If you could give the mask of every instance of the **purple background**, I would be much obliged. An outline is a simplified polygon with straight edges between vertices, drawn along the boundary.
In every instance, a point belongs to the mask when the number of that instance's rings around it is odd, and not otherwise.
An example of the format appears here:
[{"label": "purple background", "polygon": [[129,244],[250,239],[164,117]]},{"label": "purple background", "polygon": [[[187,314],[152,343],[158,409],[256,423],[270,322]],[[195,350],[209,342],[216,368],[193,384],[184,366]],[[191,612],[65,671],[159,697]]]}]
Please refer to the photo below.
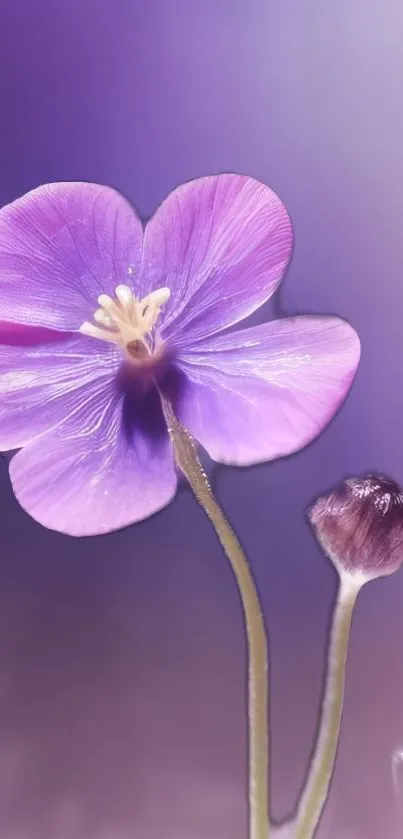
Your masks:
[{"label": "purple background", "polygon": [[[214,486],[250,557],[270,628],[272,693],[272,812],[280,820],[293,808],[311,745],[320,696],[324,646],[336,577],[317,547],[302,515],[307,503],[346,474],[376,468],[403,482],[402,366],[403,350],[403,108],[401,95],[403,16],[400,0],[72,0],[4,0],[0,4],[0,204],[43,182],[78,178],[114,185],[130,196],[143,214],[149,215],[172,187],[189,178],[225,170],[247,173],[269,183],[285,201],[294,222],[296,243],[292,265],[270,312],[279,315],[302,311],[345,315],[359,331],[363,347],[362,363],[348,402],[320,439],[296,457],[248,470],[217,469]],[[0,590],[0,839],[246,839],[244,653],[241,613],[234,582],[208,524],[187,490],[158,517],[114,536],[78,541],[46,531],[26,516],[12,496],[5,461],[0,461],[1,535]],[[343,732],[331,799],[320,836],[332,839],[397,839],[403,828],[392,783],[391,754],[403,744],[403,573],[367,587],[361,594],[353,625]]]}]

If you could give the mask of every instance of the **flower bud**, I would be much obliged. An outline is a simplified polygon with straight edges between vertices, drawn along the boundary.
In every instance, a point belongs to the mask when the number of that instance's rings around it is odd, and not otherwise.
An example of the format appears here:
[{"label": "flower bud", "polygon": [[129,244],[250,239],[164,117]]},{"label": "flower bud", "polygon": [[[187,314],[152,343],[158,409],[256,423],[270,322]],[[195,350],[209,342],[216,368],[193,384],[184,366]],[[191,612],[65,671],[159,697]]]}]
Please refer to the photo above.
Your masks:
[{"label": "flower bud", "polygon": [[403,490],[391,479],[379,476],[368,475],[363,477],[356,477],[345,480],[331,494],[319,498],[308,512],[309,519],[323,548],[338,570],[359,575],[367,580],[391,574],[400,567],[403,561]]}]

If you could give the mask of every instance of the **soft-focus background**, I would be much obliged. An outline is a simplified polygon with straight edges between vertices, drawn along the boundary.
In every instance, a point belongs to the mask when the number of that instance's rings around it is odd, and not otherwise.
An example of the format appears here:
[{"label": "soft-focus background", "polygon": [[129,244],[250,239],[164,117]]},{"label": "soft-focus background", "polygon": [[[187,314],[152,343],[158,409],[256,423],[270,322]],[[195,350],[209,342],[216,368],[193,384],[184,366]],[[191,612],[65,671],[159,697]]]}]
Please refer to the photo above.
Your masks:
[{"label": "soft-focus background", "polygon": [[[376,468],[403,482],[403,52],[403,5],[399,0],[91,0],[0,0],[0,204],[5,203],[45,181],[85,179],[114,185],[126,193],[147,216],[172,187],[192,177],[229,170],[256,176],[274,188],[286,203],[294,222],[296,242],[292,266],[269,314],[307,312],[340,314],[348,318],[362,335],[363,357],[356,383],[342,411],[320,439],[296,457],[248,470],[217,469],[214,479],[217,493],[250,555],[270,630],[272,697],[272,813],[279,821],[292,811],[307,762],[317,717],[330,606],[335,592],[335,574],[319,552],[302,514],[309,501],[347,474]],[[5,460],[0,462],[0,839],[246,839],[244,646],[240,607],[232,577],[208,524],[186,490],[158,517],[114,536],[78,541],[45,531],[22,512],[11,493]],[[403,834],[403,816],[392,780],[392,754],[403,746],[403,573],[364,589],[354,619],[343,730],[333,790],[319,839],[396,839]]]}]

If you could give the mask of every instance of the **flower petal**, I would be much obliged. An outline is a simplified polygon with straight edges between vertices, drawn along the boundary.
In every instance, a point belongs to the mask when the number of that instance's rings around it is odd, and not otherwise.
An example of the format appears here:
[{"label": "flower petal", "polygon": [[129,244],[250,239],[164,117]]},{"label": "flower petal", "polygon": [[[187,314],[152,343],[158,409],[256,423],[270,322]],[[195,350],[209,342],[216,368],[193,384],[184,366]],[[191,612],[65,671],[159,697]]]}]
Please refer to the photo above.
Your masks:
[{"label": "flower petal", "polygon": [[176,405],[177,417],[216,461],[238,465],[258,463],[295,452],[310,442],[328,423],[347,394],[359,361],[360,346],[357,334],[347,322],[331,317],[326,318],[301,316],[281,320],[214,338],[201,343],[191,351],[181,353],[177,363],[185,376],[183,389]]},{"label": "flower petal", "polygon": [[22,346],[33,345],[56,340],[62,340],[71,335],[70,331],[66,333],[56,330],[51,330],[46,328],[36,327],[32,327],[27,325],[15,323],[11,323],[4,321],[0,321],[0,344],[6,344]]},{"label": "flower petal", "polygon": [[[78,335],[38,344],[19,346],[9,344],[0,346],[0,450],[4,451],[19,448],[59,423],[76,410],[85,395],[89,385],[101,387],[117,373],[121,360],[121,354],[115,346]],[[21,340],[28,340],[23,331],[16,336]]]},{"label": "flower petal", "polygon": [[134,210],[121,194],[110,188],[88,183],[55,183],[39,187],[0,210],[0,320],[68,331],[77,330],[84,321],[90,319],[97,305],[97,297],[102,293],[113,293],[116,286],[129,280],[135,274],[140,261],[143,234],[141,224]]},{"label": "flower petal", "polygon": [[46,527],[74,536],[97,535],[115,530],[145,518],[164,507],[174,497],[177,482],[172,449],[162,414],[160,401],[156,390],[149,390],[148,399],[133,402],[116,389],[116,382],[102,383],[96,381],[89,387],[76,412],[63,423],[26,446],[11,460],[10,472],[13,489],[22,507],[35,519]]},{"label": "flower petal", "polygon": [[164,309],[161,324],[164,338],[173,339],[176,345],[186,346],[197,339],[218,331],[246,317],[270,297],[280,282],[288,263],[292,246],[292,233],[291,222],[281,201],[270,188],[251,178],[231,174],[201,178],[181,186],[170,194],[147,225],[144,238],[143,295],[150,288],[169,286],[172,295]]}]

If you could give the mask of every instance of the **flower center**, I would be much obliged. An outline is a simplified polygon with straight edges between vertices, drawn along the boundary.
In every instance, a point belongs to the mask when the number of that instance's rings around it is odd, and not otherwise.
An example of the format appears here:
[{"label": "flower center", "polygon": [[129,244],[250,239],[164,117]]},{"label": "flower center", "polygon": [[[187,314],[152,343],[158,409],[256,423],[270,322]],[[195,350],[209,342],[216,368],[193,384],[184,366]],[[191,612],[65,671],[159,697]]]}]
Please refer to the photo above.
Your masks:
[{"label": "flower center", "polygon": [[114,300],[106,294],[101,294],[98,299],[99,308],[95,311],[93,317],[96,324],[85,321],[80,327],[79,331],[85,335],[115,344],[126,350],[131,359],[145,362],[155,351],[159,342],[159,336],[152,333],[162,307],[168,300],[170,296],[170,288],[161,288],[154,291],[141,300],[137,299],[128,285],[117,285],[115,292],[116,296]]}]

